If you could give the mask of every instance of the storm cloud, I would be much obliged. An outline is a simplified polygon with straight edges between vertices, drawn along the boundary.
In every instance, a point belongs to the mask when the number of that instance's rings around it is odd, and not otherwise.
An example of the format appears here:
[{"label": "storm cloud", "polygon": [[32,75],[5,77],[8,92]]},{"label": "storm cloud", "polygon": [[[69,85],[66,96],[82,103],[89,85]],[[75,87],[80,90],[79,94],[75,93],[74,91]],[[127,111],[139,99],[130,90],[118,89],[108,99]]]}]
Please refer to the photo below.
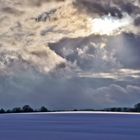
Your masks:
[{"label": "storm cloud", "polygon": [[105,78],[88,78],[84,77],[70,78],[68,79],[49,76],[46,76],[35,73],[25,73],[25,75],[17,75],[10,78],[8,77],[1,78],[1,86],[0,97],[1,107],[10,108],[16,106],[22,106],[25,104],[29,104],[33,106],[33,107],[37,107],[42,105],[46,105],[50,109],[72,109],[79,108],[77,109],[98,108],[102,108],[115,106],[119,107],[120,106],[132,106],[134,103],[139,101],[140,95],[140,91],[139,84],[135,81],[124,81],[117,81],[113,79]]},{"label": "storm cloud", "polygon": [[23,1],[17,0],[7,0],[3,1],[0,1],[0,28],[1,26],[0,33],[0,107],[7,108],[11,108],[15,106],[20,106],[28,104],[34,107],[45,105],[50,109],[71,109],[102,108],[118,106],[131,106],[140,101],[140,54],[140,47],[139,22],[140,6],[139,1],[132,2],[131,0],[126,1],[118,0],[97,0],[99,1],[93,0],[54,0],[56,1],[42,0]]}]

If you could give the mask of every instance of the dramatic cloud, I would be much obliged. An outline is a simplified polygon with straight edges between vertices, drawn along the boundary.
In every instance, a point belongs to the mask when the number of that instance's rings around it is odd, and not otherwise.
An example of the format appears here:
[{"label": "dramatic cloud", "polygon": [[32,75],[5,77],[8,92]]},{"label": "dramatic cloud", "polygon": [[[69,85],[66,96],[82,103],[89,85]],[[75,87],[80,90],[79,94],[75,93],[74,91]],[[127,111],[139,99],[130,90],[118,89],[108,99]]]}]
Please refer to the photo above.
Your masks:
[{"label": "dramatic cloud", "polygon": [[130,106],[138,102],[140,98],[140,46],[139,48],[140,40],[139,16],[140,14],[140,3],[136,0],[84,0],[29,0],[19,1],[21,0],[0,0],[0,76],[0,107],[5,107],[9,108],[15,106],[19,106],[27,104],[37,107],[41,105],[45,105],[52,109],[63,109],[86,108],[101,108],[115,106]]},{"label": "dramatic cloud", "polygon": [[7,107],[7,108],[20,105],[29,104],[29,102],[32,106],[36,107],[40,105],[45,105],[49,107],[47,108],[54,109],[63,109],[86,108],[101,108],[115,106],[129,106],[134,104],[134,103],[139,101],[140,95],[140,90],[139,85],[129,85],[126,81],[126,85],[121,85],[121,81],[117,83],[113,80],[97,78],[87,79],[89,78],[69,78],[69,79],[54,77],[47,76],[37,74],[36,72],[28,73],[26,71],[26,73],[18,75],[15,76],[10,78],[8,77],[1,78],[1,86],[0,97],[1,107]]},{"label": "dramatic cloud", "polygon": [[109,16],[104,16],[101,18],[99,18],[91,19],[91,24],[93,28],[92,30],[94,34],[107,35],[111,35],[118,34],[126,30],[127,30],[127,29],[129,26],[130,25],[133,23],[133,19],[130,18],[132,17],[127,16],[121,19],[112,17],[111,15],[107,15]]}]

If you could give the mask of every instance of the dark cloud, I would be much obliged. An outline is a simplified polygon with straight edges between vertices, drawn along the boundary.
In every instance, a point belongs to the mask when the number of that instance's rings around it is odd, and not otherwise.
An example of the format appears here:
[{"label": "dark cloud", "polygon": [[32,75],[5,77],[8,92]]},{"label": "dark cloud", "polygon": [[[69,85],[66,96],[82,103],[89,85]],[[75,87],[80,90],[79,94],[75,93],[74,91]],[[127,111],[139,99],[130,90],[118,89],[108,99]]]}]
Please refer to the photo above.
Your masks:
[{"label": "dark cloud", "polygon": [[135,5],[133,4],[135,3],[131,3],[129,2],[125,4],[121,4],[120,6],[123,12],[125,12],[131,15],[133,14],[134,15],[140,14],[140,7]]},{"label": "dark cloud", "polygon": [[110,49],[111,48],[115,49],[116,53],[114,54],[115,56],[122,65],[127,68],[133,68],[131,69],[135,68],[134,69],[138,68],[139,70],[140,66],[140,62],[139,61],[140,57],[139,52],[140,54],[140,46],[139,48],[140,40],[140,36],[138,35],[133,34],[129,33],[131,34],[124,33],[124,34],[111,38],[111,39],[108,45]]},{"label": "dark cloud", "polygon": [[101,0],[96,1],[94,0],[76,0],[75,3],[76,7],[78,7],[80,11],[87,11],[87,13],[93,14],[97,13],[96,14],[101,16],[102,15],[106,15],[110,14],[111,16],[116,17],[122,18],[124,13],[128,13],[127,14],[136,16],[136,15],[140,14],[140,7],[130,0],[125,1],[123,0],[119,1],[121,0],[105,0],[107,1]]},{"label": "dark cloud", "polygon": [[[96,35],[92,30],[90,35],[84,32],[87,35],[79,35],[80,33],[76,31],[75,26],[71,26],[71,24],[76,24],[77,28],[84,28],[84,26],[80,26],[78,22],[66,20],[69,24],[69,26],[64,27],[62,22],[66,22],[65,18],[69,19],[71,15],[77,14],[80,22],[79,16],[82,12],[85,12],[82,16],[87,17],[80,21],[86,24],[84,20],[88,17],[92,19],[98,17],[102,20],[107,19],[101,17],[110,17],[109,19],[113,24],[115,19],[121,22],[125,14],[129,17],[135,20],[133,24],[139,28],[139,6],[129,0],[112,0],[112,2],[109,0],[76,0],[74,3],[74,8],[78,8],[79,13],[71,7],[63,13],[64,9],[61,7],[52,14],[58,14],[62,19],[56,19],[51,23],[48,17],[48,13],[50,9],[46,12],[44,10],[39,10],[40,7],[47,2],[51,2],[51,0],[27,0],[19,2],[19,0],[15,0],[12,4],[19,5],[14,8],[9,5],[0,6],[2,13],[6,14],[7,18],[12,19],[3,24],[5,33],[1,34],[0,55],[0,70],[4,73],[0,73],[0,107],[9,108],[16,106],[21,106],[27,104],[37,107],[42,105],[46,105],[50,109],[99,108],[118,106],[130,106],[138,102],[140,98],[140,46],[139,48],[140,40],[140,36],[136,33],[130,33],[133,31],[124,30],[124,33],[107,35]],[[18,22],[19,18],[11,17],[17,15],[23,10],[27,11],[24,16],[20,17],[20,22]],[[27,16],[30,20],[32,17],[36,17],[39,15],[36,21],[45,21],[43,22],[36,22],[32,20],[28,21]],[[34,13],[28,13],[33,10],[29,8],[34,8],[38,9],[35,16]],[[55,22],[60,25],[60,29],[58,25],[53,25]],[[58,5],[58,0],[56,0],[56,4],[50,6]],[[68,27],[72,28],[73,30],[69,30]],[[48,25],[52,23],[53,27]],[[55,39],[60,36],[61,39]],[[10,21],[13,22],[9,25]]]},{"label": "dark cloud", "polygon": [[117,106],[126,106],[133,105],[134,102],[139,102],[140,94],[140,88],[138,87],[129,85],[125,87],[122,87],[118,85],[111,85],[107,87],[102,87],[100,88],[95,91],[96,95],[95,93],[95,99],[97,95],[97,99],[102,101],[102,103],[107,104],[104,106],[111,106],[109,105],[114,106],[112,105]]},{"label": "dark cloud", "polygon": [[[85,38],[81,38],[73,39],[65,38],[56,43],[52,44],[49,45],[51,49],[55,51],[56,53],[69,61],[73,62],[71,63],[77,62],[77,65],[83,69],[90,69],[95,68],[98,64],[101,66],[97,66],[100,70],[103,65],[104,64],[101,65],[99,64],[103,63],[110,69],[112,64],[112,67],[119,66],[119,64],[124,67],[133,69],[140,68],[140,62],[139,64],[140,57],[139,52],[140,54],[140,46],[139,48],[140,40],[140,36],[138,35],[125,33],[120,35],[110,37],[104,36],[95,36],[93,35]],[[100,46],[102,43],[106,43],[106,47],[100,50]],[[108,57],[107,61],[102,58],[104,55],[108,55],[105,57]],[[94,65],[95,63],[93,62],[97,61],[96,65]],[[114,63],[113,61],[114,58]]]},{"label": "dark cloud", "polygon": [[122,18],[123,16],[122,12],[116,7],[110,7],[110,1],[96,1],[82,0],[78,0],[75,2],[75,6],[79,8],[79,10],[83,9],[87,11],[87,13],[95,14],[95,13],[99,15],[106,15],[111,14],[111,16]]},{"label": "dark cloud", "polygon": [[27,72],[18,73],[10,77],[9,76],[0,78],[0,84],[1,82],[0,91],[0,99],[1,107],[10,108],[16,106],[21,106],[25,104],[29,104],[33,106],[33,107],[37,107],[42,105],[46,105],[50,109],[59,109],[90,108],[101,108],[115,106],[129,106],[139,101],[140,95],[140,90],[139,85],[129,85],[127,82],[126,85],[122,86],[121,82],[116,83],[115,80],[107,79],[84,78],[77,77],[69,78],[62,77],[50,75],[43,75],[34,71],[25,71]]},{"label": "dark cloud", "polygon": [[96,71],[101,71],[112,70],[110,69],[120,67],[120,64],[113,55],[114,55],[114,53],[112,47],[109,51],[106,45],[108,38],[107,36],[94,35],[90,35],[92,36],[70,39],[72,38],[65,38],[56,43],[53,43],[49,44],[50,49],[54,50],[57,54],[64,58],[68,61],[73,62],[71,63],[76,63],[79,68],[86,71],[86,70],[89,71],[91,70]]},{"label": "dark cloud", "polygon": [[135,19],[134,24],[136,26],[140,26],[140,16],[139,16]]}]

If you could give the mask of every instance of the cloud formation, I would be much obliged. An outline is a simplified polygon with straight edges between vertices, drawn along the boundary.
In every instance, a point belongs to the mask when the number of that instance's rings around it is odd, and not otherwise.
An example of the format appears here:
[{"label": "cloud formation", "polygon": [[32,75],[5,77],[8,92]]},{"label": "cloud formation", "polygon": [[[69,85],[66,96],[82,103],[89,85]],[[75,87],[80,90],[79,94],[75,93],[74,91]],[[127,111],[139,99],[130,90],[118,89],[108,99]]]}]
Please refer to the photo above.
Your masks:
[{"label": "cloud formation", "polygon": [[52,1],[46,0],[26,0],[22,1],[18,0],[0,0],[0,10],[1,14],[0,21],[0,83],[0,107],[9,107],[20,106],[25,104],[29,104],[37,107],[41,105],[45,105],[52,109],[96,108],[100,108],[116,106],[130,106],[139,101],[140,97],[140,55],[139,57],[140,50],[139,46],[140,42],[139,27],[139,22],[140,6],[139,1],[132,2],[131,0],[126,1],[118,0],[97,0],[67,0],[63,1],[59,0]]},{"label": "cloud formation", "polygon": [[138,102],[140,97],[140,90],[139,85],[131,85],[126,82],[124,86],[121,82],[115,83],[115,80],[97,78],[90,78],[92,79],[86,78],[71,78],[69,79],[52,77],[48,76],[48,77],[41,75],[36,74],[38,73],[22,73],[22,76],[17,75],[11,78],[7,78],[1,79],[1,88],[0,95],[1,107],[5,107],[9,108],[15,106],[19,106],[30,103],[32,106],[36,107],[41,105],[45,105],[49,107],[47,108],[54,109],[70,109],[79,108],[77,109],[84,108],[101,108],[115,106],[130,106],[134,104],[132,103]]}]

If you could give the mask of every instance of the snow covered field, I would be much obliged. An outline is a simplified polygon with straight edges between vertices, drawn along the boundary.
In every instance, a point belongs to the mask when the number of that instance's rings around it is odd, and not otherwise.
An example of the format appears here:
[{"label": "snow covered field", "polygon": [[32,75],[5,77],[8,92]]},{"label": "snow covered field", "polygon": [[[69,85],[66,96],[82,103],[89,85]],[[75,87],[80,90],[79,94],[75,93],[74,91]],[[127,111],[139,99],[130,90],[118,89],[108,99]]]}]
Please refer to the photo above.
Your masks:
[{"label": "snow covered field", "polygon": [[76,113],[60,113],[28,114],[6,114],[0,115],[0,140],[139,140],[140,138],[140,115],[136,114],[126,114],[104,113],[90,113],[78,112]]}]

